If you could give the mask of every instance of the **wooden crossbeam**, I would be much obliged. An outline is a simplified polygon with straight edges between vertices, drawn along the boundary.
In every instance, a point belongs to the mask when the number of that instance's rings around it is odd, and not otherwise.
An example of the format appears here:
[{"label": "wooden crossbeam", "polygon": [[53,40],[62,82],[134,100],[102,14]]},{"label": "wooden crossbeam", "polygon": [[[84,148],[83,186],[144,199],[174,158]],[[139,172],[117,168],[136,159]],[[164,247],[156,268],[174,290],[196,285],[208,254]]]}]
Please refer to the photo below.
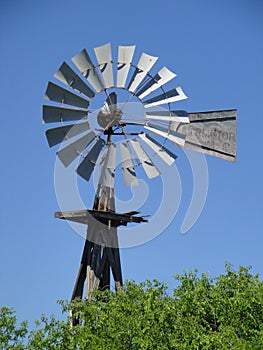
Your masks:
[{"label": "wooden crossbeam", "polygon": [[81,223],[88,225],[92,221],[93,217],[102,223],[107,225],[111,222],[110,226],[115,227],[121,226],[125,226],[129,223],[139,223],[149,221],[143,216],[136,216],[132,213],[136,213],[138,212],[125,213],[121,214],[109,211],[91,210],[85,209],[87,210],[77,210],[73,211],[57,212],[54,214],[55,218],[58,218]]}]

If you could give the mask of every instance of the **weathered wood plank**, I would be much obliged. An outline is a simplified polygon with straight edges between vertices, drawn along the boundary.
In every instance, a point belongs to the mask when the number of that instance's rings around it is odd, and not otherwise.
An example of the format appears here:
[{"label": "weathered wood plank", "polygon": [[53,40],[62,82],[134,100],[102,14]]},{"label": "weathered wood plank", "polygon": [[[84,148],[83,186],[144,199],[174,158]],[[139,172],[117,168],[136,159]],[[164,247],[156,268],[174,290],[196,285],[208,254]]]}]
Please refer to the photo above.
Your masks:
[{"label": "weathered wood plank", "polygon": [[107,211],[89,210],[74,210],[76,211],[55,212],[54,216],[57,218],[83,223],[88,225],[90,221],[94,218],[104,223],[104,221],[112,221],[112,226],[114,227],[123,225],[125,226],[129,223],[134,223],[149,222],[144,216],[135,216],[129,213],[125,213],[121,214]]}]

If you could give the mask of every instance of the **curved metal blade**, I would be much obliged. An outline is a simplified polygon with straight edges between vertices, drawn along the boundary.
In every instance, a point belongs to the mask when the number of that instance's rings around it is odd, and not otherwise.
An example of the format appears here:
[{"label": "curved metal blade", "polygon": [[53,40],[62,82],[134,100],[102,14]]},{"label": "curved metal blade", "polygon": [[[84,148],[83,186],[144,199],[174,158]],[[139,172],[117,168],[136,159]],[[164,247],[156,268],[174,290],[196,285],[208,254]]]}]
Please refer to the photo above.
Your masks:
[{"label": "curved metal blade", "polygon": [[117,80],[116,87],[120,88],[124,88],[127,78],[134,53],[135,49],[136,46],[119,46],[118,49],[118,61],[117,76]]},{"label": "curved metal blade", "polygon": [[51,82],[49,82],[45,93],[45,97],[44,98],[46,99],[65,104],[75,106],[82,108],[88,108],[89,104],[89,101],[73,93],[68,90],[61,87]]},{"label": "curved metal blade", "polygon": [[63,62],[63,63],[59,69],[54,75],[54,77],[61,81],[63,83],[69,86],[83,94],[89,98],[93,98],[95,95],[94,91],[86,84],[84,82],[74,71],[66,62]]},{"label": "curved metal blade", "polygon": [[88,111],[79,109],[74,109],[57,107],[53,106],[43,105],[43,122],[46,123],[61,122],[72,121],[76,120],[87,119]]},{"label": "curved metal blade", "polygon": [[117,94],[115,92],[111,92],[108,97],[107,96],[106,102],[109,106],[111,105],[115,107],[113,108],[116,108],[117,102]]},{"label": "curved metal blade", "polygon": [[161,136],[170,140],[180,146],[184,146],[185,142],[185,135],[169,129],[159,126],[148,123],[148,125],[143,127]]},{"label": "curved metal blade", "polygon": [[145,112],[145,118],[148,119],[163,121],[168,121],[182,123],[187,123],[191,122],[189,120],[188,113],[185,111],[181,110],[175,111],[177,110],[171,111],[167,110],[163,110],[161,111],[157,111]]},{"label": "curved metal blade", "polygon": [[155,63],[157,61],[158,57],[151,56],[147,54],[143,53],[137,65],[134,73],[131,79],[127,88],[130,92],[134,92],[139,85],[146,76],[149,71]]},{"label": "curved metal blade", "polygon": [[144,134],[140,134],[139,136],[148,146],[152,148],[155,153],[166,163],[170,166],[172,164],[173,164],[177,156],[174,154],[169,150],[154,139],[149,136],[150,135]]},{"label": "curved metal blade", "polygon": [[176,74],[172,72],[167,68],[163,67],[155,76],[136,93],[136,96],[141,99],[142,99],[148,95],[152,92],[159,88],[171,80],[176,77]]},{"label": "curved metal blade", "polygon": [[100,66],[100,70],[102,74],[104,81],[105,88],[110,88],[114,86],[113,72],[112,65],[112,59],[111,44],[109,43],[102,46],[95,48],[94,49],[95,53],[98,63]]},{"label": "curved metal blade", "polygon": [[147,108],[164,104],[178,101],[182,100],[187,98],[187,97],[182,90],[181,86],[171,90],[165,93],[159,95],[148,100],[143,102],[145,108]]},{"label": "curved metal blade", "polygon": [[120,143],[120,148],[122,164],[122,169],[124,180],[125,185],[130,186],[136,186],[138,185],[138,181],[136,175],[133,162],[132,163],[132,159],[128,146],[128,141],[125,141]]},{"label": "curved metal blade", "polygon": [[129,141],[137,155],[140,161],[145,172],[149,179],[156,177],[160,175],[160,171],[158,169],[153,163],[152,161],[147,154],[142,148],[138,141],[134,139],[132,139]]},{"label": "curved metal blade", "polygon": [[83,122],[85,123],[80,123],[69,125],[64,126],[50,129],[46,131],[46,135],[49,146],[52,147],[57,144],[61,143],[65,140],[67,140],[83,132],[89,130],[90,126],[88,122]]},{"label": "curved metal blade", "polygon": [[99,76],[95,66],[92,62],[85,48],[80,53],[73,57],[72,60],[73,62],[80,71],[86,78],[94,89],[98,92],[104,90],[104,87],[102,82]]},{"label": "curved metal blade", "polygon": [[99,113],[101,113],[107,115],[115,111],[116,110],[117,100],[117,94],[114,92],[113,92],[109,94],[102,108],[101,108]]},{"label": "curved metal blade", "polygon": [[105,143],[102,139],[98,139],[90,151],[78,167],[76,171],[81,177],[88,181],[93,171],[100,153]]},{"label": "curved metal blade", "polygon": [[66,167],[71,163],[73,162],[75,158],[79,156],[84,149],[93,141],[96,136],[96,135],[92,130],[91,132],[65,147],[57,152],[57,155],[61,161],[64,165]]},{"label": "curved metal blade", "polygon": [[101,171],[100,175],[99,184],[103,185],[110,188],[114,188],[114,181],[116,162],[116,145],[114,144],[110,144],[106,149],[103,161],[101,165]]}]

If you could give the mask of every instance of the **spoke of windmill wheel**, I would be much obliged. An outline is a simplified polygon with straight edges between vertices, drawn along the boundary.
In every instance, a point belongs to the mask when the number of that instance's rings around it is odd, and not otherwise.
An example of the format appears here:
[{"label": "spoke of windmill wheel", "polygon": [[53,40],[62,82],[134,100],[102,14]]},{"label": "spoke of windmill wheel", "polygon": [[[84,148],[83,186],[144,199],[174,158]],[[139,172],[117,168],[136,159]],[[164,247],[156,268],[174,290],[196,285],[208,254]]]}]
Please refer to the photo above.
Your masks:
[{"label": "spoke of windmill wheel", "polygon": [[71,138],[77,135],[86,131],[90,128],[90,126],[88,122],[82,122],[84,123],[80,123],[69,125],[64,126],[50,129],[46,131],[46,135],[48,142],[49,146],[51,147]]},{"label": "spoke of windmill wheel", "polygon": [[117,80],[116,87],[120,88],[124,88],[126,83],[127,78],[132,61],[135,49],[136,46],[119,46],[118,49],[118,61],[117,76]]},{"label": "spoke of windmill wheel", "polygon": [[120,143],[120,148],[122,164],[122,169],[124,180],[125,185],[130,186],[136,186],[138,185],[138,181],[136,175],[134,167],[132,160],[131,154],[129,150],[128,143],[130,141],[124,141]]},{"label": "spoke of windmill wheel", "polygon": [[167,68],[163,67],[154,77],[150,79],[150,81],[141,88],[136,94],[138,98],[142,99],[171,80],[176,77],[176,74],[172,72]]},{"label": "spoke of windmill wheel", "polygon": [[88,181],[93,171],[100,153],[105,143],[102,139],[98,139],[97,141],[87,155],[80,164],[76,170],[79,175],[83,178]]},{"label": "spoke of windmill wheel", "polygon": [[182,100],[187,98],[187,97],[182,90],[181,86],[176,88],[169,91],[147,100],[143,102],[145,108],[147,108],[164,104],[178,101]]},{"label": "spoke of windmill wheel", "polygon": [[145,125],[145,121],[143,119],[136,121],[134,118],[139,117],[135,115],[134,117],[131,114],[130,118],[121,118],[121,122],[125,123],[123,124],[132,125],[143,126]]},{"label": "spoke of windmill wheel", "polygon": [[82,80],[66,62],[63,62],[63,63],[59,69],[54,75],[54,77],[61,81],[63,83],[69,86],[83,94],[89,98],[92,99],[95,95],[94,91]]},{"label": "spoke of windmill wheel", "polygon": [[188,113],[185,111],[180,110],[176,111],[163,110],[161,111],[157,111],[145,112],[145,119],[150,119],[154,120],[167,121],[182,123],[187,123],[191,122],[189,120]]},{"label": "spoke of windmill wheel", "polygon": [[99,183],[100,184],[110,188],[114,188],[114,181],[116,162],[116,146],[115,144],[112,144],[108,145],[105,152],[103,161],[101,165],[101,169]]},{"label": "spoke of windmill wheel", "polygon": [[180,146],[184,146],[185,142],[185,135],[169,129],[166,129],[166,128],[148,123],[148,125],[144,126],[147,129],[161,136],[170,140]]},{"label": "spoke of windmill wheel", "polygon": [[95,53],[100,69],[101,73],[103,77],[104,83],[105,88],[110,88],[114,86],[113,72],[112,65],[112,59],[111,44],[109,43],[102,46],[94,48]]},{"label": "spoke of windmill wheel", "polygon": [[91,132],[85,135],[79,139],[71,143],[57,152],[57,155],[61,161],[64,165],[66,167],[71,163],[73,162],[75,158],[79,156],[84,149],[93,141],[96,136],[96,135],[92,130]]},{"label": "spoke of windmill wheel", "polygon": [[129,83],[127,88],[130,92],[134,92],[142,81],[146,76],[149,71],[155,63],[157,61],[158,57],[151,56],[147,54],[143,53],[135,69],[135,71]]},{"label": "spoke of windmill wheel", "polygon": [[150,135],[144,134],[140,134],[139,137],[151,148],[152,148],[155,153],[158,154],[159,157],[170,166],[172,164],[173,164],[177,156],[174,154],[169,150],[163,146],[158,142],[154,139],[149,136]]},{"label": "spoke of windmill wheel", "polygon": [[74,109],[57,107],[53,106],[43,105],[43,123],[65,122],[70,121],[85,119],[87,119],[88,111],[86,110],[78,109]]},{"label": "spoke of windmill wheel", "polygon": [[80,71],[86,78],[93,88],[98,92],[102,91],[105,88],[99,76],[95,66],[92,62],[86,50],[87,49],[85,49],[71,59],[73,62]]},{"label": "spoke of windmill wheel", "polygon": [[68,90],[61,87],[51,82],[49,82],[46,90],[45,97],[43,98],[64,104],[75,106],[82,108],[88,108],[89,104],[89,101],[73,93]]},{"label": "spoke of windmill wheel", "polygon": [[129,141],[137,155],[141,164],[145,172],[149,179],[156,177],[160,175],[160,171],[158,169],[153,163],[152,161],[147,154],[142,148],[138,141],[134,139],[132,139]]}]

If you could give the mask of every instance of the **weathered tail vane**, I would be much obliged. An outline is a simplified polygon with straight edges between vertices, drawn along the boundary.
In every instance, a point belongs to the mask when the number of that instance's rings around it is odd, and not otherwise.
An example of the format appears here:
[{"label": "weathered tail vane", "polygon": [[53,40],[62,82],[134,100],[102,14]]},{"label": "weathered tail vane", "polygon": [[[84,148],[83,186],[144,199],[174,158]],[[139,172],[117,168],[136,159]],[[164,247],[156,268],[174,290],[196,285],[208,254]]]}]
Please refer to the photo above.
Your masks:
[{"label": "weathered tail vane", "polygon": [[237,109],[232,110],[212,111],[205,112],[189,113],[190,124],[180,124],[171,122],[170,125],[171,130],[185,134],[185,142],[184,147],[193,150],[227,160],[232,161],[236,161],[236,125]]}]

